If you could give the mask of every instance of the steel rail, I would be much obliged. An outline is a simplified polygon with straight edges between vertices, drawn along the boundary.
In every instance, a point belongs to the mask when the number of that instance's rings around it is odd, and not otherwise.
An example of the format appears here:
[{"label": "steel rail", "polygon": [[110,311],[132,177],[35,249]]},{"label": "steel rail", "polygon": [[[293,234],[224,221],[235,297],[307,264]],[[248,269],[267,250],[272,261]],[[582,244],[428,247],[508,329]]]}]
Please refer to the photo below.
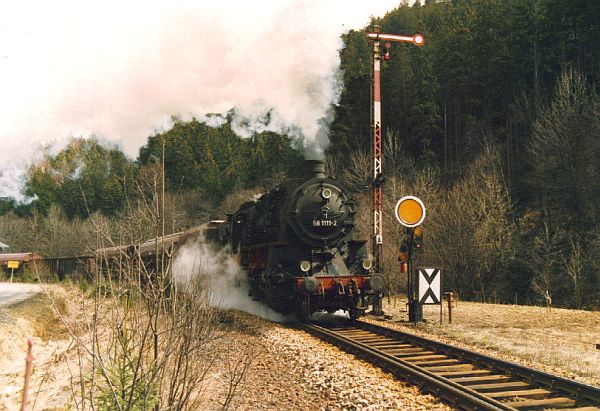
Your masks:
[{"label": "steel rail", "polygon": [[301,324],[300,327],[345,349],[367,359],[370,362],[374,362],[401,378],[408,380],[417,384],[425,391],[445,400],[463,409],[470,410],[513,411],[517,409],[503,405],[498,401],[486,397],[477,392],[446,379],[441,378],[432,373],[406,361],[392,357],[379,350],[372,348],[367,345],[342,336],[340,334],[314,324]]},{"label": "steel rail", "polygon": [[600,388],[518,364],[447,344],[410,333],[396,330],[370,323],[361,321],[356,324],[363,329],[412,342],[421,346],[431,347],[438,351],[462,358],[468,361],[475,363],[516,376],[548,388],[565,392],[577,397],[582,397],[600,405]]},{"label": "steel rail", "polygon": [[[346,326],[339,331],[315,324],[301,324],[299,327],[367,360],[378,365],[399,377],[415,383],[423,390],[447,401],[462,409],[469,410],[516,410],[520,408],[518,402],[502,402],[494,398],[494,391],[489,393],[477,391],[486,385],[493,388],[493,384],[487,383],[480,385],[464,385],[436,373],[427,369],[418,362],[413,363],[402,359],[400,355],[384,351],[390,347],[380,349],[372,346],[368,340],[377,337],[386,337],[395,341],[386,343],[393,346],[401,342],[414,347],[403,349],[410,350],[417,348],[432,350],[422,354],[439,359],[443,354],[451,358],[442,361],[454,361],[458,359],[483,368],[489,373],[494,371],[504,374],[501,379],[522,379],[513,383],[521,387],[531,385],[550,389],[548,395],[552,396],[565,393],[576,398],[576,400],[561,398],[548,398],[539,401],[566,400],[574,402],[584,399],[586,403],[600,404],[600,388],[578,382],[503,360],[408,333],[361,321],[355,321],[351,327]],[[357,332],[368,332],[375,335],[371,338],[363,335],[345,336],[344,333],[355,333]],[[531,407],[535,407],[536,400],[529,400]],[[537,388],[530,391],[545,392],[545,389]],[[518,395],[527,391],[515,391],[514,398]],[[387,344],[378,340],[375,345]],[[600,408],[584,408],[591,409],[600,410]],[[410,354],[416,356],[420,354]]]}]

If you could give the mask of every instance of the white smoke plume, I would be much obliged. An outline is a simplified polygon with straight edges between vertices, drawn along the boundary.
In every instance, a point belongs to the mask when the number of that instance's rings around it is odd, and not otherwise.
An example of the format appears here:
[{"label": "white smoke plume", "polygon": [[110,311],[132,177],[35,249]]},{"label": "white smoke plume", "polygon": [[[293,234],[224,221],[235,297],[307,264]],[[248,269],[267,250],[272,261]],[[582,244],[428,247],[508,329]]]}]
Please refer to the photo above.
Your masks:
[{"label": "white smoke plume", "polygon": [[239,264],[235,256],[225,249],[217,250],[212,245],[201,240],[189,241],[176,251],[173,263],[173,274],[177,285],[183,288],[194,282],[201,282],[209,288],[208,297],[211,305],[225,309],[237,309],[272,321],[281,322],[289,321],[292,317],[286,317],[274,311],[264,304],[253,300],[248,295],[249,290],[245,272]]},{"label": "white smoke plume", "polygon": [[24,171],[41,146],[57,144],[60,149],[70,137],[94,135],[118,144],[130,157],[135,157],[150,134],[170,127],[172,117],[205,119],[207,114],[235,111],[235,128],[241,135],[263,130],[286,131],[299,138],[309,157],[321,156],[327,144],[328,113],[338,100],[341,88],[339,66],[340,35],[351,28],[360,29],[369,23],[370,16],[379,16],[399,5],[399,0],[327,0],[193,1],[152,2],[107,0],[99,2],[25,0],[7,3],[0,7],[0,142],[3,147],[0,156],[0,195],[14,195]]}]

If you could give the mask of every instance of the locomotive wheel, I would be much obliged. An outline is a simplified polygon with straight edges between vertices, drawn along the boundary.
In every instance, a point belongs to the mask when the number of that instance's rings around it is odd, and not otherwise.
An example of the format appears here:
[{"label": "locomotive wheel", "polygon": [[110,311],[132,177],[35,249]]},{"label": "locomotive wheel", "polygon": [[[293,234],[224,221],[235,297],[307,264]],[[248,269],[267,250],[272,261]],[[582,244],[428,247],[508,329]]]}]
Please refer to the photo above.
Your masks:
[{"label": "locomotive wheel", "polygon": [[310,318],[310,304],[308,296],[299,296],[296,302],[296,316],[299,322],[307,322]]}]

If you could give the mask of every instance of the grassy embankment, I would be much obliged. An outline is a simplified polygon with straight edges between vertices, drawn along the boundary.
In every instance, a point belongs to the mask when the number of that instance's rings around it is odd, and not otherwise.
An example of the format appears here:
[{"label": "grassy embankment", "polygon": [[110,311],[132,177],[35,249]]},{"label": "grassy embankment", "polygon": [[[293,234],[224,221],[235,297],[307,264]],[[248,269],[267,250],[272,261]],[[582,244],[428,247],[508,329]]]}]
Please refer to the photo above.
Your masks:
[{"label": "grassy embankment", "polygon": [[[596,344],[600,344],[600,312],[526,306],[475,303],[459,301],[453,309],[453,324],[448,324],[447,309],[444,305],[444,322],[440,326],[440,306],[425,306],[424,311],[425,322],[416,326],[404,325],[409,331],[431,335],[446,341],[457,341],[477,350],[484,350],[491,355],[497,355],[509,360],[521,363],[600,386],[600,350],[596,349]],[[401,300],[394,305],[393,301],[384,303],[384,311],[394,316],[394,320],[406,319],[405,301]]]}]

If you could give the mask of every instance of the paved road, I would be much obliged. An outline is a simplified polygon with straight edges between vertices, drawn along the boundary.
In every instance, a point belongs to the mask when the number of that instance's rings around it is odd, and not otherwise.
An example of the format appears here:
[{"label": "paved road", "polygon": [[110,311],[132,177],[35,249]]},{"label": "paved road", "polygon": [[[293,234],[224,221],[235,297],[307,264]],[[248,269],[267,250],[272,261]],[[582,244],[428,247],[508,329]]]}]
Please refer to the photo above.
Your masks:
[{"label": "paved road", "polygon": [[0,282],[0,307],[4,306],[8,306],[17,303],[26,299],[38,293],[43,292],[40,286],[36,284],[8,283],[4,282]]}]

